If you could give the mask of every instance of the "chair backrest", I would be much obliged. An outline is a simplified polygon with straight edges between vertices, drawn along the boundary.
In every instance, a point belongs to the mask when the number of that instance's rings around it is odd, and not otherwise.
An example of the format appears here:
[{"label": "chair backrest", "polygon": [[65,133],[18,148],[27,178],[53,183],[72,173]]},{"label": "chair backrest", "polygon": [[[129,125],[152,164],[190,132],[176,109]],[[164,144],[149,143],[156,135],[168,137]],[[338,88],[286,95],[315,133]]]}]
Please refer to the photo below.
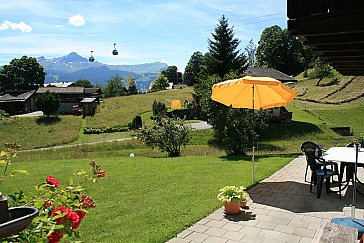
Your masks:
[{"label": "chair backrest", "polygon": [[301,151],[305,153],[305,150],[310,149],[315,150],[315,156],[316,158],[320,158],[322,155],[322,150],[316,143],[309,141],[307,141],[301,144]]},{"label": "chair backrest", "polygon": [[302,152],[304,152],[306,156],[306,160],[309,165],[311,170],[314,171],[315,171],[321,167],[316,164],[316,159],[320,158],[322,154],[322,151],[320,147],[316,144],[312,142],[308,141],[301,144],[301,148]]},{"label": "chair backrest", "polygon": [[[354,147],[354,142],[352,142],[348,144],[347,143],[346,147]],[[362,148],[364,147],[364,142],[359,142]]]}]

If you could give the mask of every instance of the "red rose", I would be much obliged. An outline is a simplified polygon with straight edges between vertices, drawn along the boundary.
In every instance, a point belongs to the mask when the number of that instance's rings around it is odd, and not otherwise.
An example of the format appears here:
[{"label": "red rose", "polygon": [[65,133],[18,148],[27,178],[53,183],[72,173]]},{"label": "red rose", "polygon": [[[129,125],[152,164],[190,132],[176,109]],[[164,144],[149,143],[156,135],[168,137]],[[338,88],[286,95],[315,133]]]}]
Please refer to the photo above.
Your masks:
[{"label": "red rose", "polygon": [[48,237],[48,242],[51,243],[58,243],[61,239],[63,236],[63,234],[58,232],[52,232]]},{"label": "red rose", "polygon": [[98,177],[105,177],[106,175],[106,171],[102,170],[101,169],[98,173]]},{"label": "red rose", "polygon": [[54,176],[49,176],[46,180],[47,183],[51,185],[56,185],[54,186],[58,188],[60,184],[61,183],[57,180],[56,180]]},{"label": "red rose", "polygon": [[77,229],[79,226],[86,213],[86,211],[85,211],[79,210],[81,211],[77,211],[76,213],[78,216],[78,220],[75,222],[72,221],[71,225],[73,229]]},{"label": "red rose", "polygon": [[55,219],[55,220],[57,224],[61,224],[67,220],[70,219],[71,221],[71,225],[77,222],[79,219],[78,215],[70,209],[64,206],[60,206],[52,212],[52,216],[54,217],[55,216],[63,213],[66,212],[66,213],[63,217]]},{"label": "red rose", "polygon": [[83,203],[78,207],[83,208],[87,208],[96,207],[96,206],[93,200],[93,197],[86,195],[88,194],[83,194],[81,197],[80,201]]},{"label": "red rose", "polygon": [[48,201],[45,201],[43,206],[46,208],[50,208],[48,207],[54,208],[54,204]]}]

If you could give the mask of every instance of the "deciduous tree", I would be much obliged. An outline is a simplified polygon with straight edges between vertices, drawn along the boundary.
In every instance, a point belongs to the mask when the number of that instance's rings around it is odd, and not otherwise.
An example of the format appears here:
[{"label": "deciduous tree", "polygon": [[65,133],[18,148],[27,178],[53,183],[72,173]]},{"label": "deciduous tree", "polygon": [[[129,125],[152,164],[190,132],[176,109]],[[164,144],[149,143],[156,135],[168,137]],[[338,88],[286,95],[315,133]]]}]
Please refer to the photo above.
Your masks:
[{"label": "deciduous tree", "polygon": [[19,59],[15,58],[7,65],[4,65],[0,72],[0,91],[11,89],[20,90],[28,90],[35,89],[44,83],[46,73],[44,72],[44,68],[37,62],[36,58],[24,56]]},{"label": "deciduous tree", "polygon": [[274,25],[265,29],[262,33],[260,39],[258,43],[258,47],[256,53],[257,62],[258,66],[263,67],[270,67],[278,70],[286,74],[291,75],[296,75],[304,70],[314,59],[314,55],[311,49],[305,47],[301,41],[298,38],[291,35],[287,29],[283,29],[276,25]]},{"label": "deciduous tree", "polygon": [[197,51],[193,53],[188,62],[186,68],[185,66],[185,71],[183,75],[183,80],[186,85],[191,86],[198,83],[198,76],[201,71],[201,68],[203,56],[201,52]]},{"label": "deciduous tree", "polygon": [[127,90],[123,85],[123,80],[119,77],[121,76],[117,75],[106,81],[107,83],[106,87],[103,88],[103,93],[104,97],[110,97],[123,96],[127,94]]},{"label": "deciduous tree", "polygon": [[79,87],[92,88],[94,87],[92,83],[90,83],[92,82],[86,79],[79,79],[73,83],[74,86]]},{"label": "deciduous tree", "polygon": [[150,89],[151,92],[154,92],[164,90],[169,86],[168,78],[163,75],[164,74],[160,74],[152,83]]},{"label": "deciduous tree", "polygon": [[47,91],[43,94],[39,94],[35,100],[36,107],[44,113],[44,115],[48,116],[52,115],[56,113],[60,105],[60,99],[59,95],[55,93],[51,93],[50,91]]}]

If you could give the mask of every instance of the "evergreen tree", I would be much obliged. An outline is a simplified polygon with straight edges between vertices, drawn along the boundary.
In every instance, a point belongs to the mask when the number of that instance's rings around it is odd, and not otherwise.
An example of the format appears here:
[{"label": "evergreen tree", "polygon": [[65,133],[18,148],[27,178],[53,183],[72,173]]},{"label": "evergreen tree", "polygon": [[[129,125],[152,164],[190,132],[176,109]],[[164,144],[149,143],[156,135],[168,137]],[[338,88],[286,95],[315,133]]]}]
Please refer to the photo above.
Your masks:
[{"label": "evergreen tree", "polygon": [[128,83],[128,94],[130,95],[137,94],[138,92],[135,79],[133,76],[128,76],[125,78],[127,85]]},{"label": "evergreen tree", "polygon": [[227,19],[223,15],[219,22],[220,23],[216,26],[214,34],[212,32],[213,39],[208,39],[208,55],[205,55],[204,62],[206,69],[208,75],[212,75],[217,74],[222,79],[224,79],[224,76],[231,71],[235,71],[239,73],[239,74],[243,74],[247,67],[247,61],[246,56],[237,49],[240,43],[240,41],[234,37],[233,27],[230,28]]}]

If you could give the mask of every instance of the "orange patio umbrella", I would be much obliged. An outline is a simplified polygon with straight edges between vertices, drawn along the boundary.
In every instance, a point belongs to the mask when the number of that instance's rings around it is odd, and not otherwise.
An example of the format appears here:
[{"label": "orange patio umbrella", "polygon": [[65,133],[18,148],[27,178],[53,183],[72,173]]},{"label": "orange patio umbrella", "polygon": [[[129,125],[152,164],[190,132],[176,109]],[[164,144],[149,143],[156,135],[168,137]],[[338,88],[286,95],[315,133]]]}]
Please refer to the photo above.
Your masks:
[{"label": "orange patio umbrella", "polygon": [[[241,78],[225,81],[213,85],[211,98],[213,100],[233,108],[246,108],[254,110],[266,109],[271,108],[284,106],[288,104],[297,96],[296,92],[277,80],[269,77],[257,77],[245,76]],[[252,179],[254,182],[254,121],[253,123],[253,145],[252,168]]]}]

